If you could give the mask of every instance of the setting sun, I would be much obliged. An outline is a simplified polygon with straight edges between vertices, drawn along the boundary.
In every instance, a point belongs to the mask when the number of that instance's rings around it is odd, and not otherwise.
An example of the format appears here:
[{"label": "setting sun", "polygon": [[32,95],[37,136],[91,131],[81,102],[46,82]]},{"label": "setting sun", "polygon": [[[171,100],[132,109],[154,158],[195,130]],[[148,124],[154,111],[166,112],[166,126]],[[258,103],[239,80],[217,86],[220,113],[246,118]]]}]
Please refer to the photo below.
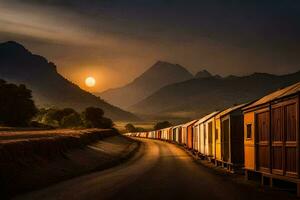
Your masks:
[{"label": "setting sun", "polygon": [[96,82],[95,78],[91,77],[87,77],[85,81],[86,86],[90,87],[94,87],[96,83]]}]

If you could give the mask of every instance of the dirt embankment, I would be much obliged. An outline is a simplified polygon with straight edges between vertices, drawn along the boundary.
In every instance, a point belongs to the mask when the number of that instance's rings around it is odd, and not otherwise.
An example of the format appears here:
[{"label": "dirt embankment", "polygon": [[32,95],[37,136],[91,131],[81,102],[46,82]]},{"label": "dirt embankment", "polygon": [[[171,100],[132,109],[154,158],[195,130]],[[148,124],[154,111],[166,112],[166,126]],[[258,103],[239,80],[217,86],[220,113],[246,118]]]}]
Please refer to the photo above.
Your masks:
[{"label": "dirt embankment", "polygon": [[67,179],[90,172],[107,168],[120,162],[128,157],[135,152],[139,145],[136,141],[122,136],[113,130],[87,129],[89,130],[60,130],[38,131],[2,132],[0,132],[0,198],[7,198],[15,195],[21,193],[36,189]]}]

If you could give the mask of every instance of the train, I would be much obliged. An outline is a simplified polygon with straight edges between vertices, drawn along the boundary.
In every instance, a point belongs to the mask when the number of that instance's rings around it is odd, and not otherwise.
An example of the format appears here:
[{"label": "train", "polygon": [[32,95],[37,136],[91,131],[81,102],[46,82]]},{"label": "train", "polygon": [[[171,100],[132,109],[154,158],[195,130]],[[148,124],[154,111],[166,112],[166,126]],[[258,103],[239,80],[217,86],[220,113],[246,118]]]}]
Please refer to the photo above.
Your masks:
[{"label": "train", "polygon": [[277,179],[296,183],[297,189],[297,195],[300,196],[300,129],[299,121],[300,113],[299,104],[300,106],[300,82],[297,83],[271,93],[255,101],[233,106],[220,111],[215,111],[204,116],[186,123],[158,130],[134,133],[126,133],[127,136],[155,139],[176,143],[184,147],[200,157],[208,160],[218,166],[225,168],[231,172],[243,171],[247,180],[254,174],[260,174],[262,184],[268,182],[272,187],[274,179]]}]

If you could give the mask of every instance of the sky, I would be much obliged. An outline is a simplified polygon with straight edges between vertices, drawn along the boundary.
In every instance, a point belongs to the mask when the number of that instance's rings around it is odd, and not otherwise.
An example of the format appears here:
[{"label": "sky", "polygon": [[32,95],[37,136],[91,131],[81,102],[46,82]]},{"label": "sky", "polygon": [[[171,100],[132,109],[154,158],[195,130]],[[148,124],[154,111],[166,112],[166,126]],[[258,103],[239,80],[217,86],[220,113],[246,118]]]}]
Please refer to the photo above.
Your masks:
[{"label": "sky", "polygon": [[[94,0],[0,0],[0,42],[13,40],[21,43],[32,52],[43,56],[56,64],[59,72],[64,76],[80,86],[93,92],[99,92],[107,89],[121,86],[131,81],[157,61],[161,60],[180,64],[193,73],[205,69],[213,73],[224,76],[232,74],[239,75],[244,75],[256,72],[265,72],[279,74],[291,73],[300,70],[300,0],[239,0]],[[87,76],[92,76],[96,78],[97,84],[94,88],[85,88],[84,81]]]}]

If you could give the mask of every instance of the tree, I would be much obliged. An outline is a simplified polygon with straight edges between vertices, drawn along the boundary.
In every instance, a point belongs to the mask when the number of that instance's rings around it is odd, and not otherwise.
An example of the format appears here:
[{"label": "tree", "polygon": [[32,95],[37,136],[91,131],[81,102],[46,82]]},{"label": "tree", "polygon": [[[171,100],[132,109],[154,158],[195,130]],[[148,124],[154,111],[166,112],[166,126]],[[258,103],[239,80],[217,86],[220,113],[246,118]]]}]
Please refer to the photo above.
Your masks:
[{"label": "tree", "polygon": [[68,128],[74,127],[78,127],[83,125],[82,120],[80,114],[75,111],[74,109],[70,108],[59,109],[55,108],[52,108],[48,109],[40,109],[35,119],[37,122],[51,126],[58,127],[70,127]]},{"label": "tree", "polygon": [[73,114],[77,112],[73,109],[71,108],[66,108],[59,110],[55,110],[52,114],[52,116],[53,120],[59,121],[58,122],[60,126],[61,124],[61,122],[63,118],[72,114]]},{"label": "tree", "polygon": [[104,117],[100,120],[101,122],[101,126],[97,127],[100,128],[109,129],[113,127],[113,125],[114,125],[112,120],[108,118]]},{"label": "tree", "polygon": [[3,125],[12,126],[27,126],[31,120],[37,112],[37,109],[32,98],[31,90],[27,89],[25,85],[21,84],[22,85],[8,84],[4,80],[0,80],[0,121]]},{"label": "tree", "polygon": [[83,125],[81,117],[76,111],[75,113],[73,113],[69,115],[63,117],[60,123],[62,127],[67,128],[72,128],[79,127]]},{"label": "tree", "polygon": [[57,121],[55,116],[57,111],[58,110],[54,108],[50,108],[49,110],[48,108],[44,114],[42,113],[40,113],[44,116],[41,117],[41,121],[39,122],[56,127],[60,126],[59,121]]},{"label": "tree", "polygon": [[136,127],[136,132],[145,132],[147,130],[141,127]]},{"label": "tree", "polygon": [[136,132],[136,128],[133,124],[129,123],[125,125],[125,128],[127,132]]},{"label": "tree", "polygon": [[172,126],[172,124],[168,121],[162,121],[164,122],[159,122],[155,124],[154,129],[155,130],[157,130],[165,128]]},{"label": "tree", "polygon": [[85,126],[89,128],[111,128],[113,127],[113,123],[112,120],[104,117],[104,112],[102,109],[94,107],[87,107],[83,113],[82,113]]},{"label": "tree", "polygon": [[44,108],[40,108],[40,110],[39,108],[34,118],[35,121],[40,122],[44,119],[43,118],[48,111],[48,110]]}]

